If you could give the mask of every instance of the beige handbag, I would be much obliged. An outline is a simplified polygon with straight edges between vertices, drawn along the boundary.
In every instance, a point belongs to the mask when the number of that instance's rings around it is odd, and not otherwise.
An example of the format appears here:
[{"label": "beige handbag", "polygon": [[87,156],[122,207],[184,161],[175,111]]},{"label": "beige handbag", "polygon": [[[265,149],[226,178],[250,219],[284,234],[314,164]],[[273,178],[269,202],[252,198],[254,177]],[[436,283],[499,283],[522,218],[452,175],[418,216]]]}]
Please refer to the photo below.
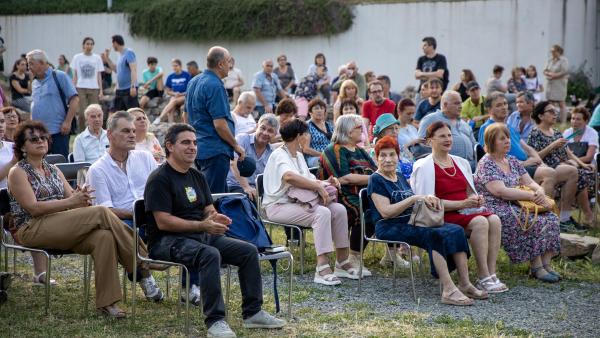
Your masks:
[{"label": "beige handbag", "polygon": [[427,206],[427,204],[422,200],[417,200],[413,206],[413,210],[411,216],[408,223],[414,226],[425,227],[441,227],[444,223],[444,211],[443,204],[439,210],[433,209]]}]

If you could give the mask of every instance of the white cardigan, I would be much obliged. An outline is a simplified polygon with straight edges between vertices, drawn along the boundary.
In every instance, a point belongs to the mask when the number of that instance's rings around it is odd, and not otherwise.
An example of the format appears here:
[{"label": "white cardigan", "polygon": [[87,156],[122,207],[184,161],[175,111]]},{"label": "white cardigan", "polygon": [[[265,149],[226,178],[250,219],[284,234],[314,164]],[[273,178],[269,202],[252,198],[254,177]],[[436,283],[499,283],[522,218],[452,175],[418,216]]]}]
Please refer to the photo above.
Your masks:
[{"label": "white cardigan", "polygon": [[[435,172],[432,154],[416,161],[413,165],[413,170],[410,179],[410,184],[413,191],[416,195],[435,195]],[[476,192],[470,165],[468,161],[464,158],[452,155],[449,155],[454,161],[466,179],[473,192]]]}]

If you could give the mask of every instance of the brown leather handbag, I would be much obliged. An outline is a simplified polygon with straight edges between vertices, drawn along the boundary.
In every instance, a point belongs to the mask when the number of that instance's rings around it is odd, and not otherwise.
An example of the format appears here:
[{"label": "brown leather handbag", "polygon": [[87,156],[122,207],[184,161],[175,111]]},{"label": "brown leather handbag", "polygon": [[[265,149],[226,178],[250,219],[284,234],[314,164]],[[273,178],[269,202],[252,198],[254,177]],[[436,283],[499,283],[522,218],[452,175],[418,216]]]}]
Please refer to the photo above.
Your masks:
[{"label": "brown leather handbag", "polygon": [[416,226],[423,227],[441,227],[444,223],[444,213],[443,204],[439,210],[431,208],[422,200],[417,200],[413,206],[413,211],[409,220],[409,224]]}]

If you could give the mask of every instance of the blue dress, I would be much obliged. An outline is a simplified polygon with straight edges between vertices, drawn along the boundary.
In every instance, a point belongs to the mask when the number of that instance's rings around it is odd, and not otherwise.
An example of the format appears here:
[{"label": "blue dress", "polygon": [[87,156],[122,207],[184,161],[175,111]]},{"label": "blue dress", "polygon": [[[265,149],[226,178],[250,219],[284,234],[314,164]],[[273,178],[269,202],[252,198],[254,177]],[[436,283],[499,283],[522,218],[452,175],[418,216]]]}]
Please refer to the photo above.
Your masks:
[{"label": "blue dress", "polygon": [[432,251],[436,251],[446,259],[448,270],[453,271],[456,267],[451,254],[463,252],[470,256],[469,248],[463,228],[459,225],[447,223],[440,227],[434,228],[419,227],[408,224],[412,211],[412,207],[407,208],[402,214],[394,218],[384,219],[377,210],[371,198],[372,193],[387,197],[392,205],[414,195],[409,184],[399,172],[397,182],[390,181],[378,173],[374,173],[369,179],[368,190],[370,205],[370,215],[375,224],[375,233],[378,239],[401,241],[428,250],[432,276],[438,277],[432,258]]}]

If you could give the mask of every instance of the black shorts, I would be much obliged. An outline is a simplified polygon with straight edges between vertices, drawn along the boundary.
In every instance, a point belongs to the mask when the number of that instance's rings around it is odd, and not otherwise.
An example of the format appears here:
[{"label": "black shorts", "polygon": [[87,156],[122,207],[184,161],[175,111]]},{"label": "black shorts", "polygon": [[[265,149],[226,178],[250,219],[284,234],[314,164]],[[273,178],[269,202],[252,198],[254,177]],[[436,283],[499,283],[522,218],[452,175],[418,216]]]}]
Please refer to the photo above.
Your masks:
[{"label": "black shorts", "polygon": [[130,108],[139,107],[139,104],[137,96],[130,96],[130,92],[129,88],[124,90],[116,90],[114,100],[113,111],[117,111],[126,110]]},{"label": "black shorts", "polygon": [[535,175],[536,169],[537,171],[538,166],[534,165],[532,166],[526,166],[525,168],[530,177],[533,179]]},{"label": "black shorts", "polygon": [[160,91],[156,89],[152,89],[148,91],[143,95],[146,96],[150,99],[152,99],[156,97],[162,97],[164,93],[164,91]]}]

